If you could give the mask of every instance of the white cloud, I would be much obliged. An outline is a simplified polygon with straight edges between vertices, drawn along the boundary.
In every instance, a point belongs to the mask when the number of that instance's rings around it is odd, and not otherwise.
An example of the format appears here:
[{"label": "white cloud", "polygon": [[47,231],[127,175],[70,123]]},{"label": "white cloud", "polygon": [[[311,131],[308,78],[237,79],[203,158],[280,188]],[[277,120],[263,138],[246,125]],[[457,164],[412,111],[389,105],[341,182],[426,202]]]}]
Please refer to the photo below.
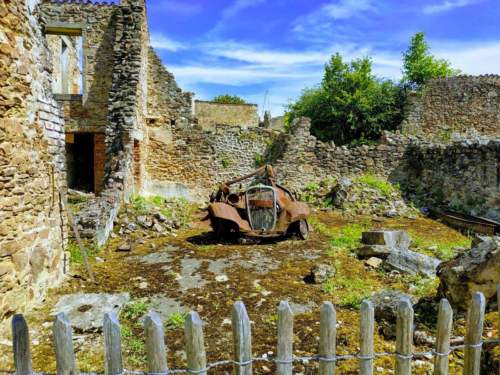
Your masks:
[{"label": "white cloud", "polygon": [[281,66],[283,67],[291,65],[312,64],[324,64],[330,56],[330,53],[323,51],[287,51],[271,50],[261,46],[245,44],[234,42],[218,42],[214,43],[207,43],[202,47],[204,51],[211,55],[248,63],[270,66]]},{"label": "white cloud", "polygon": [[165,50],[175,52],[186,48],[186,46],[182,43],[174,40],[162,34],[158,33],[152,33],[150,36],[151,42],[151,46],[156,49],[161,50]]},{"label": "white cloud", "polygon": [[292,31],[301,39],[306,39],[312,41],[320,42],[328,40],[334,33],[334,28],[337,26],[336,21],[362,16],[367,12],[375,11],[376,9],[373,4],[373,0],[338,0],[340,1],[331,2],[322,6],[310,13],[295,20],[293,29]]},{"label": "white cloud", "polygon": [[434,14],[448,11],[457,8],[463,7],[477,3],[483,0],[446,0],[443,2],[431,5],[428,5],[423,8],[423,12],[426,14]]},{"label": "white cloud", "polygon": [[272,70],[264,70],[259,66],[248,65],[246,66],[231,67],[220,65],[216,66],[196,65],[178,66],[170,65],[169,68],[180,82],[185,84],[202,83],[207,83],[234,86],[241,86],[290,79],[305,79],[311,76],[311,72],[303,72],[297,71],[283,72]]},{"label": "white cloud", "polygon": [[482,74],[500,74],[500,66],[498,63],[500,60],[500,40],[496,41],[472,43],[463,42],[465,43],[435,42],[430,44],[434,46],[433,54],[437,57],[449,60],[454,68],[460,69],[462,73],[475,75]]},{"label": "white cloud", "polygon": [[249,8],[257,6],[265,2],[267,0],[235,0],[230,6],[226,7],[223,11],[220,19],[215,26],[209,33],[213,35],[218,33],[225,28],[227,23],[235,16],[243,10]]}]

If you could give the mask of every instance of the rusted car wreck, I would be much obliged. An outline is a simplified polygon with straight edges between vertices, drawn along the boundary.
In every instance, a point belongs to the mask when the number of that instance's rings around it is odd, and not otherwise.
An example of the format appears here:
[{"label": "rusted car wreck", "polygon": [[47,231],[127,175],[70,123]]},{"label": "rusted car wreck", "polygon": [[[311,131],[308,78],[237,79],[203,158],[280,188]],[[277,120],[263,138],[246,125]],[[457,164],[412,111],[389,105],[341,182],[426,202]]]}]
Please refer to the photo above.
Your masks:
[{"label": "rusted car wreck", "polygon": [[[221,184],[217,192],[211,194],[208,214],[215,236],[219,239],[230,236],[245,236],[261,238],[274,238],[295,235],[302,239],[307,239],[309,232],[309,226],[306,220],[310,214],[310,210],[307,204],[298,201],[290,191],[277,183],[272,166],[266,165],[249,174]],[[249,180],[247,187],[242,187],[244,180]],[[240,182],[238,189],[230,188]]]}]

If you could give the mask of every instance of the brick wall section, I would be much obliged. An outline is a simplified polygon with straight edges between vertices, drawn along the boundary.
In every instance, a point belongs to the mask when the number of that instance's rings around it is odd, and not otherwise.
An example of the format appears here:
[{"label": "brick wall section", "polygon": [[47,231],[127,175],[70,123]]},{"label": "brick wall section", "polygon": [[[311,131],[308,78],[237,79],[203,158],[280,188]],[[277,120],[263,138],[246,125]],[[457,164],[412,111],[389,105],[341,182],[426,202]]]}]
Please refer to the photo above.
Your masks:
[{"label": "brick wall section", "polygon": [[257,113],[257,105],[253,104],[223,104],[212,102],[196,100],[195,103],[195,116],[202,128],[207,130],[214,129],[216,125],[229,125],[245,127],[259,127],[259,117]]},{"label": "brick wall section", "polygon": [[0,28],[2,35],[0,42],[0,170],[0,321],[16,312],[22,312],[43,299],[47,289],[57,285],[63,278],[63,252],[67,236],[65,221],[66,183],[63,122],[58,105],[51,97],[50,65],[46,42],[37,23],[38,1],[20,1],[0,2]]},{"label": "brick wall section", "polygon": [[500,75],[485,75],[483,76],[461,76],[438,79],[430,82],[423,88],[421,93],[411,95],[405,119],[402,124],[403,132],[409,134],[418,134],[433,138],[444,140],[459,136],[475,136],[480,135],[490,137],[500,137]]}]

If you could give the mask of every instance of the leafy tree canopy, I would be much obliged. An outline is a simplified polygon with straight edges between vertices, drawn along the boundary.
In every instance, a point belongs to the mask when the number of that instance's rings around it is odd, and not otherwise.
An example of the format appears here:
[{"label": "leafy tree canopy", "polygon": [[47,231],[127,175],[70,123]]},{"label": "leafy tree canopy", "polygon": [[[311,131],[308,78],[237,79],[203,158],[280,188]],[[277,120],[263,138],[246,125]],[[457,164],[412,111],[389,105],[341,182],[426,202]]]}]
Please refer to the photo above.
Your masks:
[{"label": "leafy tree canopy", "polygon": [[437,59],[429,53],[430,49],[428,44],[425,39],[425,34],[422,32],[417,32],[412,38],[409,46],[407,50],[403,55],[403,83],[411,87],[416,88],[421,86],[431,79],[435,78],[452,76],[457,74],[460,72],[452,68],[449,61],[442,59]]},{"label": "leafy tree canopy", "polygon": [[212,101],[217,103],[226,104],[246,104],[246,101],[242,98],[238,96],[234,95],[224,94],[225,95],[220,95],[213,98]]},{"label": "leafy tree canopy", "polygon": [[400,87],[391,81],[377,79],[372,72],[372,61],[368,58],[354,60],[350,63],[345,63],[339,53],[331,57],[330,61],[326,64],[323,80],[319,87],[304,90],[301,96],[297,102],[289,105],[287,109],[287,119],[290,121],[297,117],[306,116],[312,119],[312,133],[320,139],[325,140],[332,140],[337,144],[364,143],[378,138],[383,130],[395,129],[402,119],[402,95]]}]

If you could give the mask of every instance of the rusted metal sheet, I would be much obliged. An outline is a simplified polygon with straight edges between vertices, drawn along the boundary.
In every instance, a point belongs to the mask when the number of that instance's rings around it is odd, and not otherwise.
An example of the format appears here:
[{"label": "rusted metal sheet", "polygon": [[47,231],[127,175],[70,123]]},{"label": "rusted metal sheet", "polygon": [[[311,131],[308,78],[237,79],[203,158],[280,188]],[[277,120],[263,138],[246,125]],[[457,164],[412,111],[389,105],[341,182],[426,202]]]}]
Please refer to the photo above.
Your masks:
[{"label": "rusted metal sheet", "polygon": [[496,234],[500,234],[500,223],[489,219],[461,213],[439,208],[432,208],[430,211],[432,215],[442,220],[442,221],[450,226],[460,230],[473,232],[492,236]]}]

